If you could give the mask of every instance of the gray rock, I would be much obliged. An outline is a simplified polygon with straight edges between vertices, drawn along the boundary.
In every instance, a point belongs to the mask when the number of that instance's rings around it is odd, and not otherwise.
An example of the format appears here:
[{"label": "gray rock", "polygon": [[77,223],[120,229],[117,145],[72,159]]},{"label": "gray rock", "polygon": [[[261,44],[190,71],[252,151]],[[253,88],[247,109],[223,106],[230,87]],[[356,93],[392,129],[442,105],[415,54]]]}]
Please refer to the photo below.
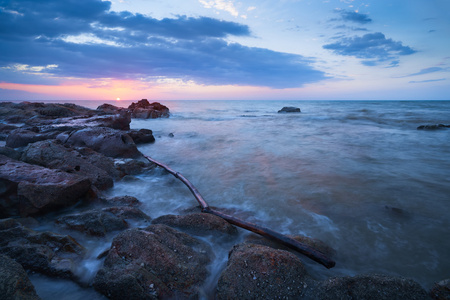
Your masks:
[{"label": "gray rock", "polygon": [[114,161],[110,158],[93,151],[84,155],[72,148],[62,145],[61,141],[53,140],[47,140],[30,144],[24,149],[21,160],[28,163],[38,165],[52,169],[58,169],[66,172],[80,175],[89,178],[94,186],[101,190],[113,187],[113,175],[115,170],[114,165]]},{"label": "gray rock", "polygon": [[446,279],[436,283],[435,283],[430,292],[431,297],[436,300],[450,300],[450,279]]},{"label": "gray rock", "polygon": [[42,213],[55,209],[72,205],[76,203],[90,191],[91,183],[89,179],[75,174],[70,174],[59,170],[55,170],[29,164],[11,159],[0,154],[0,217],[14,216],[16,215],[27,216],[35,214]]},{"label": "gray rock", "polygon": [[282,250],[276,250],[266,246],[251,244],[242,244],[234,247],[229,255],[229,260],[226,268],[221,275],[218,282],[216,294],[216,299],[302,299],[303,295],[313,280],[309,278],[303,265],[299,258],[292,253]]},{"label": "gray rock", "polygon": [[38,232],[24,227],[18,222],[12,219],[4,219],[0,221],[0,253],[9,256],[18,262],[26,269],[42,273],[51,276],[70,278],[74,278],[74,266],[81,260],[84,255],[86,250],[72,238],[69,236],[60,235],[49,232]]},{"label": "gray rock", "polygon": [[433,124],[431,125],[422,125],[417,127],[418,130],[435,130],[447,128],[450,128],[450,125],[440,124]]},{"label": "gray rock", "polygon": [[154,138],[152,130],[146,129],[142,129],[138,130],[131,130],[127,132],[136,144],[152,143],[155,142],[155,138]]},{"label": "gray rock", "polygon": [[14,260],[6,256],[0,254],[0,299],[32,300],[36,300],[40,299],[37,295],[35,289],[22,266]]},{"label": "gray rock", "polygon": [[301,112],[300,108],[292,107],[283,107],[282,109],[277,112],[280,113],[299,113]]},{"label": "gray rock", "polygon": [[98,272],[94,280],[93,286],[97,290],[111,299],[197,299],[199,295],[198,290],[208,275],[206,266],[211,260],[211,250],[208,245],[184,233],[163,225],[152,225],[143,230],[129,229],[119,234],[114,240],[102,267]]},{"label": "gray rock", "polygon": [[135,158],[142,157],[131,137],[126,133],[106,127],[96,127],[92,128],[88,128],[76,131],[69,134],[61,134],[56,138],[66,144],[72,145],[76,147],[88,147],[109,157],[116,157]]},{"label": "gray rock", "polygon": [[6,146],[11,148],[15,148],[27,146],[28,144],[49,139],[55,139],[59,132],[56,131],[52,132],[41,133],[33,131],[26,129],[19,128],[10,132],[10,133],[6,139]]}]

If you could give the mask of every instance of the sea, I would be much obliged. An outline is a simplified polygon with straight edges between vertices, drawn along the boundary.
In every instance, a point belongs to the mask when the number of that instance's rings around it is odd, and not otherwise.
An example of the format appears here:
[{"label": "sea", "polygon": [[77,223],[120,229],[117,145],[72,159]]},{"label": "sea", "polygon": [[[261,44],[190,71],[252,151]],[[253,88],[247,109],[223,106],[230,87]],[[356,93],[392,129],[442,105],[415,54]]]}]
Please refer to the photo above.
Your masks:
[{"label": "sea", "polygon": [[[312,277],[319,280],[337,276],[352,276],[371,273],[399,276],[416,280],[426,289],[430,289],[434,283],[450,277],[450,128],[435,130],[418,130],[417,126],[429,124],[450,124],[450,101],[280,101],[158,101],[170,108],[170,118],[141,120],[133,119],[130,126],[134,129],[148,128],[153,131],[157,142],[138,146],[141,152],[183,174],[199,191],[208,204],[238,217],[288,235],[301,235],[321,240],[335,250],[336,267],[328,269],[300,255]],[[119,181],[105,196],[131,195],[143,202],[142,210],[153,218],[166,214],[178,214],[197,205],[195,198],[182,183],[160,168],[130,179]],[[204,287],[205,299],[212,295],[220,273],[226,266],[228,252],[233,244],[202,238],[213,246],[216,257],[210,268],[211,275]],[[91,246],[91,255],[79,269],[86,282],[92,279],[101,264],[95,257],[110,245],[112,237],[96,240],[78,237]],[[44,299],[48,293],[55,293],[55,286],[60,286],[66,296],[70,283],[63,281],[58,285],[54,280],[35,275],[32,279]],[[103,103],[127,107],[132,101],[66,101],[93,108]],[[82,299],[91,291],[74,286],[71,299]],[[299,107],[302,113],[277,113],[284,106]],[[244,240],[248,233],[242,229],[240,240]]]}]

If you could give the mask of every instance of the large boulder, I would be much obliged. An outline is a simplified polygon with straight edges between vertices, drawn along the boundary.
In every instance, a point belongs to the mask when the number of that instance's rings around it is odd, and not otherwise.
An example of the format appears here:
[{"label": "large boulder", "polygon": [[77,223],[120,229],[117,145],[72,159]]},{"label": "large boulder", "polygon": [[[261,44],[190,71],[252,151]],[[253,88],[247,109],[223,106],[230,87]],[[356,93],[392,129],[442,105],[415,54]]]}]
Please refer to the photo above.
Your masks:
[{"label": "large boulder", "polygon": [[0,254],[0,299],[34,300],[40,299],[37,295],[34,287],[28,277],[26,272],[21,265],[14,260],[6,256]]},{"label": "large boulder", "polygon": [[127,110],[127,109],[120,107],[119,107],[109,104],[106,103],[99,106],[98,106],[96,110],[101,113],[110,114],[117,114]]},{"label": "large boulder", "polygon": [[149,103],[148,99],[142,99],[136,103],[132,103],[127,109],[131,112],[132,118],[148,119],[151,118],[169,117],[170,113],[169,112],[169,108],[157,102]]},{"label": "large boulder", "polygon": [[226,268],[221,275],[218,282],[216,294],[216,299],[301,299],[306,290],[312,281],[307,274],[305,269],[300,259],[292,253],[282,250],[278,250],[265,246],[253,244],[242,244],[234,247],[229,255],[229,260]]},{"label": "large boulder", "polygon": [[26,216],[45,212],[55,209],[72,205],[77,202],[91,190],[91,183],[88,178],[58,170],[50,169],[14,160],[0,154],[0,217],[14,216],[17,215]]},{"label": "large boulder", "polygon": [[0,253],[9,256],[18,262],[26,269],[42,273],[51,276],[70,278],[74,277],[75,267],[81,260],[84,255],[86,250],[72,238],[70,236],[60,235],[49,232],[38,232],[24,227],[18,222],[12,219],[4,219],[0,221]]},{"label": "large boulder", "polygon": [[106,127],[93,127],[91,128],[87,128],[73,132],[69,134],[61,134],[56,138],[64,143],[78,147],[88,147],[109,157],[114,157],[137,158],[142,156],[129,134]]},{"label": "large boulder", "polygon": [[140,210],[132,207],[109,207],[111,208],[95,209],[80,213],[68,215],[58,218],[55,222],[67,228],[80,231],[92,236],[104,236],[108,233],[129,228],[130,226],[127,220],[131,220],[136,222],[143,221],[150,221],[150,217]]},{"label": "large boulder", "polygon": [[416,282],[412,280],[399,277],[394,277],[385,275],[369,274],[364,274],[353,277],[341,277],[331,278],[320,283],[316,289],[311,289],[307,299],[319,299],[323,300],[346,299],[385,300],[401,300],[405,299],[412,300],[420,300],[431,299],[425,290]]},{"label": "large boulder", "polygon": [[199,295],[199,289],[208,275],[207,265],[211,260],[211,249],[207,244],[176,230],[164,225],[151,225],[143,230],[135,229],[129,229],[119,234],[113,241],[103,266],[98,272],[93,282],[94,288],[111,299],[197,299]]},{"label": "large boulder", "polygon": [[157,218],[152,221],[152,224],[164,224],[168,226],[173,227],[190,234],[205,236],[216,234],[215,235],[235,236],[238,232],[236,228],[227,222],[223,219],[214,215],[206,213],[193,213],[186,215],[165,215]]},{"label": "large boulder", "polygon": [[132,138],[136,145],[137,144],[151,143],[155,142],[155,138],[154,138],[152,130],[146,129],[140,129],[138,130],[131,130],[127,132],[130,137]]},{"label": "large boulder", "polygon": [[101,190],[109,188],[113,186],[113,177],[117,172],[114,167],[114,163],[113,159],[92,151],[88,155],[84,155],[72,148],[64,145],[59,141],[55,140],[47,140],[30,144],[24,149],[21,160],[28,163],[38,165],[52,169],[58,169],[69,173],[73,173],[87,177],[91,180],[92,184]]}]

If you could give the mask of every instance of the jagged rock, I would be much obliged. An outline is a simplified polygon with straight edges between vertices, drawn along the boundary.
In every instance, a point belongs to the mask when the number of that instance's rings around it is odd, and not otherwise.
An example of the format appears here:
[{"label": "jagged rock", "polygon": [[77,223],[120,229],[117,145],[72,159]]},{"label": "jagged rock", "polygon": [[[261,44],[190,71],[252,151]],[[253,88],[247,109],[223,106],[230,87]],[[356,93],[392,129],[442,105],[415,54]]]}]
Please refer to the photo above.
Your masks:
[{"label": "jagged rock", "polygon": [[130,229],[121,233],[114,239],[103,266],[98,272],[94,280],[93,286],[97,290],[111,299],[198,299],[198,289],[206,278],[208,274],[206,266],[210,261],[211,250],[208,245],[186,234],[164,225],[151,225],[143,230],[135,229]]},{"label": "jagged rock", "polygon": [[320,299],[324,300],[345,299],[387,300],[401,300],[405,299],[412,300],[421,300],[430,299],[430,297],[424,289],[415,281],[399,277],[395,277],[383,275],[370,275],[364,274],[353,277],[341,277],[331,278],[320,283],[316,289],[311,289],[307,299]]},{"label": "jagged rock", "polygon": [[282,109],[277,112],[280,113],[299,113],[301,112],[300,108],[292,107],[283,107]]},{"label": "jagged rock", "polygon": [[91,187],[91,183],[89,179],[75,174],[70,174],[59,170],[55,170],[29,164],[11,159],[0,154],[0,217],[14,216],[17,215],[26,216],[46,212],[50,210],[73,205],[89,192]]},{"label": "jagged rock", "polygon": [[138,130],[131,130],[127,132],[136,144],[151,143],[155,142],[155,138],[154,138],[152,130],[146,129],[142,129]]},{"label": "jagged rock", "polygon": [[34,287],[29,279],[27,274],[21,265],[14,260],[6,256],[0,254],[0,299],[35,300],[41,299],[37,295]]},{"label": "jagged rock", "polygon": [[6,146],[11,148],[15,148],[27,146],[28,144],[49,139],[55,139],[60,132],[57,131],[41,133],[27,129],[20,128],[10,132],[10,133],[6,139]]},{"label": "jagged rock", "polygon": [[430,292],[431,297],[436,300],[450,300],[450,279],[446,279],[434,284]]},{"label": "jagged rock", "polygon": [[234,247],[230,253],[228,263],[226,268],[221,275],[217,286],[216,299],[300,299],[313,280],[309,278],[303,265],[298,257],[291,253],[283,250],[278,250],[265,246],[253,244],[241,244]]},{"label": "jagged rock", "polygon": [[136,175],[144,173],[144,172],[152,169],[155,168],[155,164],[150,162],[146,160],[128,159],[117,159],[115,163],[115,166],[119,174],[118,177],[122,178],[128,175]]},{"label": "jagged rock", "polygon": [[141,155],[131,137],[126,133],[106,127],[95,127],[93,128],[87,128],[73,132],[69,134],[60,134],[56,138],[64,143],[78,147],[88,147],[109,157],[116,157],[135,158],[143,156]]},{"label": "jagged rock", "polygon": [[119,107],[109,104],[106,103],[99,106],[98,106],[96,110],[104,113],[111,114],[117,114],[121,112],[126,110],[125,108]]},{"label": "jagged rock", "polygon": [[5,124],[0,123],[0,140],[2,141],[6,140],[7,137],[10,133],[12,131],[18,128],[18,127],[13,125]]},{"label": "jagged rock", "polygon": [[137,208],[127,207],[112,207],[108,208],[98,209],[91,210],[81,213],[64,216],[57,219],[56,223],[63,225],[67,228],[83,232],[89,235],[100,236],[104,236],[110,232],[128,229],[129,227],[127,220],[142,221],[150,221],[150,217]]},{"label": "jagged rock", "polygon": [[[115,172],[114,161],[110,158],[92,151],[88,155],[84,155],[70,147],[62,145],[61,141],[53,140],[47,140],[30,144],[24,149],[21,160],[28,163],[38,165],[52,169],[58,169],[70,173],[74,173],[89,178],[94,186],[101,190],[109,188],[113,186],[113,176]],[[100,160],[97,156],[101,156]]]},{"label": "jagged rock", "polygon": [[169,117],[170,113],[169,114],[169,109],[165,106],[157,102],[149,103],[147,99],[142,99],[136,103],[132,103],[127,109],[131,112],[132,118],[138,118],[145,119],[152,118]]},{"label": "jagged rock", "polygon": [[168,226],[176,228],[187,233],[197,235],[206,236],[214,234],[237,235],[238,232],[236,228],[222,218],[206,213],[192,213],[194,214],[182,215],[165,215],[157,218],[152,221],[152,224],[164,224]]},{"label": "jagged rock", "polygon": [[60,235],[49,232],[38,232],[24,227],[18,222],[12,219],[4,219],[0,221],[0,253],[11,257],[27,269],[48,275],[69,278],[74,277],[74,267],[81,259],[85,253],[85,248],[78,244],[74,239],[69,236]]}]

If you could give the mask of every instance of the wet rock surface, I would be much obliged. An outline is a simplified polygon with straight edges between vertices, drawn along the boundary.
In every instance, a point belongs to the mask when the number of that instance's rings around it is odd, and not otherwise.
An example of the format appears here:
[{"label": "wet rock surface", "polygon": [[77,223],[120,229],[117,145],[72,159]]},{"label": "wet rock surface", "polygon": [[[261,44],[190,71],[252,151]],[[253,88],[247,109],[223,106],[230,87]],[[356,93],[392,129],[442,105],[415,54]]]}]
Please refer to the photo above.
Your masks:
[{"label": "wet rock surface", "polygon": [[135,229],[130,229],[120,233],[114,240],[102,267],[99,271],[94,281],[94,288],[111,299],[162,299],[174,298],[185,299],[197,299],[199,287],[207,277],[208,273],[206,266],[211,260],[211,250],[208,245],[186,234],[164,225],[151,225],[143,230]]},{"label": "wet rock surface", "polygon": [[431,297],[434,299],[439,300],[450,300],[450,279],[446,279],[439,282],[435,283],[430,292]]},{"label": "wet rock surface", "polygon": [[9,256],[19,263],[26,269],[42,273],[51,276],[70,278],[74,278],[74,267],[76,263],[80,261],[85,252],[85,248],[79,244],[70,236],[60,235],[49,232],[38,232],[24,227],[18,222],[12,219],[2,219],[0,222],[0,253]]},{"label": "wet rock surface", "polygon": [[165,106],[157,102],[150,103],[147,99],[142,99],[136,103],[132,103],[128,108],[128,111],[130,111],[133,118],[146,119],[152,118],[169,117],[170,113],[169,114],[169,109]]},{"label": "wet rock surface", "polygon": [[300,108],[294,107],[283,107],[282,109],[277,112],[280,113],[299,113],[301,112]]},{"label": "wet rock surface", "polygon": [[35,289],[28,277],[26,272],[21,265],[14,260],[4,255],[0,255],[0,298],[3,299],[36,300],[40,299],[36,293]]},{"label": "wet rock surface", "polygon": [[416,128],[419,130],[437,130],[441,129],[450,128],[450,125],[440,124],[432,124],[430,125],[421,125]]}]

